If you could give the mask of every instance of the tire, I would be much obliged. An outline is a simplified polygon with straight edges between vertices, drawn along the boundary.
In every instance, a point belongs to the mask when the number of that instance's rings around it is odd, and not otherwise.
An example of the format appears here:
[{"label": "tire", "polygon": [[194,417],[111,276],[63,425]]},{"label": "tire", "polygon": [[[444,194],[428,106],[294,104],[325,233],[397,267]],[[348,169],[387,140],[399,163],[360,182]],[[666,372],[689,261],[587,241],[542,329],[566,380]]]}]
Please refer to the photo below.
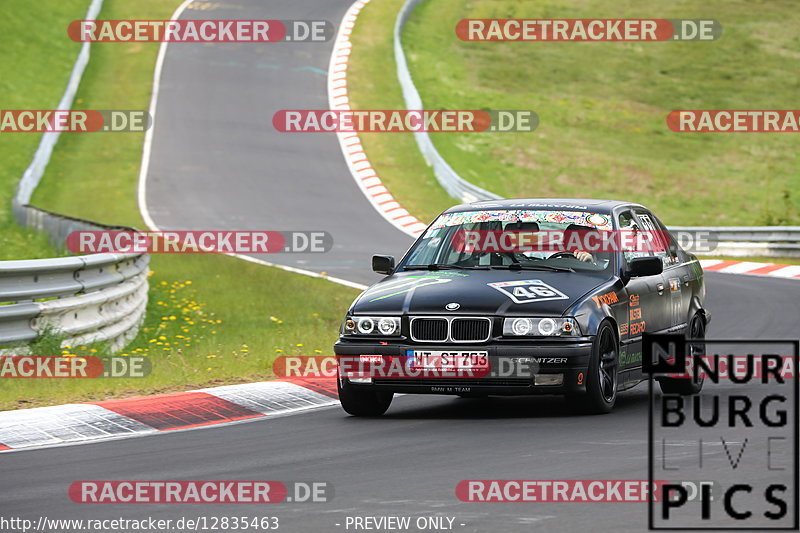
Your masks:
[{"label": "tire", "polygon": [[598,330],[594,343],[587,373],[585,394],[568,396],[567,400],[573,409],[585,414],[606,414],[612,410],[616,402],[619,381],[618,376],[618,365],[619,345],[614,330],[609,322],[603,322]]},{"label": "tire", "polygon": [[[662,393],[667,394],[675,394],[687,396],[697,394],[702,390],[704,379],[702,377],[696,381],[691,378],[663,378],[659,379],[659,383]],[[705,339],[705,322],[699,313],[694,315],[690,323],[690,327],[687,331],[687,339]],[[699,348],[690,344],[691,355],[705,355],[705,347]]]},{"label": "tire", "polygon": [[366,417],[375,417],[383,415],[388,410],[393,398],[393,393],[368,390],[358,390],[351,385],[349,381],[338,378],[337,382],[338,394],[341,405],[345,412],[353,416]]}]

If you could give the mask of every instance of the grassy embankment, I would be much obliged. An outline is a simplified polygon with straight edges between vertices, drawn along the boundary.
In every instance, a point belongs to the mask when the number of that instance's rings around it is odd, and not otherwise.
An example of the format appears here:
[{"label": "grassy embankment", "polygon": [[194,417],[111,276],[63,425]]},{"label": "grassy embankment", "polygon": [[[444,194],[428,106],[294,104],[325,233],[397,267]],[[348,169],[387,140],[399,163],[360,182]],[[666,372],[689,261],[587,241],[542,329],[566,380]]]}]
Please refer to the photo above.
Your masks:
[{"label": "grassy embankment", "polygon": [[[800,161],[795,137],[790,134],[677,134],[666,129],[665,118],[672,109],[791,109],[796,107],[800,38],[785,21],[792,19],[797,5],[790,0],[754,4],[720,0],[698,3],[685,0],[659,6],[658,12],[635,0],[527,2],[511,0],[433,0],[420,4],[405,29],[403,39],[412,74],[427,109],[534,109],[540,116],[540,127],[532,133],[433,134],[433,139],[441,154],[463,178],[506,197],[595,197],[622,198],[648,205],[670,225],[800,225]],[[462,18],[653,18],[716,18],[723,25],[723,37],[716,42],[654,43],[461,42],[455,35],[454,26]],[[391,32],[402,0],[371,2],[362,11],[354,33],[348,83],[354,107],[362,109],[396,109],[404,106],[394,67]],[[373,165],[401,204],[424,221],[454,202],[445,195],[422,160],[410,134],[368,134],[363,142]]]},{"label": "grassy embankment", "polygon": [[[358,292],[353,289],[224,256],[196,255],[154,255],[147,318],[139,337],[123,352],[129,356],[144,355],[152,359],[153,371],[149,377],[138,379],[58,380],[6,380],[0,387],[0,409],[92,400],[266,379],[271,377],[271,364],[276,356],[292,354],[317,355],[331,353],[343,312]],[[143,135],[138,133],[63,134],[33,203],[46,209],[108,223],[145,227],[137,209],[136,194]],[[78,105],[91,109],[148,109],[153,70],[159,44],[142,43],[93,45],[91,59],[78,94]],[[100,19],[168,19],[178,2],[106,0]],[[50,45],[66,41],[66,21],[82,17],[87,2],[72,2],[83,6],[50,23],[58,26],[28,59],[34,64],[46,55]],[[71,347],[63,351],[76,355],[89,354],[98,347]],[[24,8],[44,14],[51,7],[27,2]],[[12,30],[23,36],[24,26],[7,28],[7,39]],[[70,66],[75,54],[65,54],[61,61]],[[18,107],[36,107],[21,98]],[[39,107],[53,106],[50,99]]]}]

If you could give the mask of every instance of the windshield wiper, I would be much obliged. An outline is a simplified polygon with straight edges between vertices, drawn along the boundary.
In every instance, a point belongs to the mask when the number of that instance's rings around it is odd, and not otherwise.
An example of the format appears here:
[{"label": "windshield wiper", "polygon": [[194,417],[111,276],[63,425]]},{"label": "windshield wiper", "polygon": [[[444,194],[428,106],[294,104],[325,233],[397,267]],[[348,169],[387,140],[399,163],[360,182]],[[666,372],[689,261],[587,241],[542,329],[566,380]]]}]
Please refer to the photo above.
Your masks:
[{"label": "windshield wiper", "polygon": [[478,266],[462,266],[453,264],[437,263],[432,263],[427,265],[408,265],[401,267],[405,270],[439,270],[454,269],[458,270],[463,269],[483,270],[488,269],[488,267]]},{"label": "windshield wiper", "polygon": [[490,267],[493,269],[522,270],[554,271],[555,272],[577,272],[573,269],[568,267],[561,267],[549,265],[523,265],[519,263],[514,263],[510,265],[495,265]]}]

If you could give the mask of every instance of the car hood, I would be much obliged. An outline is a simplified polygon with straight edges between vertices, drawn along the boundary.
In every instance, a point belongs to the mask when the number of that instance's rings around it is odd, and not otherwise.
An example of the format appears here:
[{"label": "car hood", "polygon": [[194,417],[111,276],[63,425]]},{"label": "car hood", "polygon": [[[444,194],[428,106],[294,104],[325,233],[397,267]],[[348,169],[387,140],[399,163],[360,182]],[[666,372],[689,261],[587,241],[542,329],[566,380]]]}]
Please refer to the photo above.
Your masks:
[{"label": "car hood", "polygon": [[560,316],[589,292],[608,281],[609,277],[605,274],[535,271],[481,270],[408,271],[395,273],[367,289],[353,304],[351,312],[355,314],[431,314],[530,315]]}]

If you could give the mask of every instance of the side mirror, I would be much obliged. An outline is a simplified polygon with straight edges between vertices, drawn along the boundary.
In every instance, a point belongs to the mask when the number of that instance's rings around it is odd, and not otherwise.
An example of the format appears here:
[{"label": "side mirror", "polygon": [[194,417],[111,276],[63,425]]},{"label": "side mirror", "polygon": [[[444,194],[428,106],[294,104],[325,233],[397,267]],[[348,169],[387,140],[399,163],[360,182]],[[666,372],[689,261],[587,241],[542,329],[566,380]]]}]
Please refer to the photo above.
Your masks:
[{"label": "side mirror", "polygon": [[628,273],[631,277],[639,277],[655,275],[662,273],[663,269],[663,263],[660,257],[638,257],[631,259],[630,266]]},{"label": "side mirror", "polygon": [[395,265],[395,260],[393,256],[387,255],[373,255],[372,260],[372,268],[375,273],[390,275],[394,269]]}]

